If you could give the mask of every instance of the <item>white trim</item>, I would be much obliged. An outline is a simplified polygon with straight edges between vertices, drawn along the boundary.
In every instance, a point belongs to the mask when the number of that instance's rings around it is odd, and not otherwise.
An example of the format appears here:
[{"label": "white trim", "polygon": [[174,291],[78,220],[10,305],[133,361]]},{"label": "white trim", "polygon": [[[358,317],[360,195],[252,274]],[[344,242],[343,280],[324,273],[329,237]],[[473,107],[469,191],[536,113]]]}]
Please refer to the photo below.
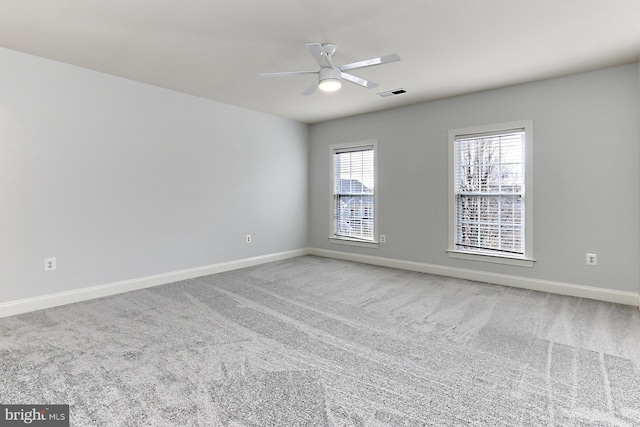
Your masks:
[{"label": "white trim", "polygon": [[375,248],[379,248],[379,242],[375,241],[367,241],[345,238],[340,238],[332,236],[329,236],[330,243],[361,247]]},{"label": "white trim", "polygon": [[447,251],[450,258],[462,259],[466,260],[488,262],[509,265],[532,268],[534,264],[535,260],[533,259],[517,258],[505,256],[500,256],[491,254],[475,253],[469,253],[461,251]]},{"label": "white trim", "polygon": [[488,283],[551,293],[616,303],[640,307],[640,294],[632,292],[620,291],[560,282],[551,281],[465,269],[380,257],[312,248],[307,252],[312,255],[345,260],[381,266],[401,269]]},{"label": "white trim", "polygon": [[166,284],[174,282],[262,264],[301,256],[308,254],[308,249],[295,250],[248,258],[206,266],[149,276],[89,287],[47,295],[0,303],[0,318],[19,314],[93,299]]}]

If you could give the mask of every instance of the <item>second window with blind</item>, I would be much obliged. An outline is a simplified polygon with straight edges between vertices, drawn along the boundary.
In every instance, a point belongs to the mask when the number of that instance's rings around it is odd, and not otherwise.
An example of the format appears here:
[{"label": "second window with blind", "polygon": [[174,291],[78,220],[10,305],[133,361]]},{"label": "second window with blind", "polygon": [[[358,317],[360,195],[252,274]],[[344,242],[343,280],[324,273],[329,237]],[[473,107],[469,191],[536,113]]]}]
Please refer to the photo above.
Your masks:
[{"label": "second window with blind", "polygon": [[532,121],[522,121],[495,125],[453,130],[449,132],[450,181],[449,202],[449,255],[455,258],[480,260],[532,267],[533,254],[532,143]]},{"label": "second window with blind", "polygon": [[357,143],[339,144],[331,145],[332,180],[331,223],[330,238],[333,242],[357,245],[377,245],[377,208],[376,185],[376,153],[377,143],[374,139]]}]

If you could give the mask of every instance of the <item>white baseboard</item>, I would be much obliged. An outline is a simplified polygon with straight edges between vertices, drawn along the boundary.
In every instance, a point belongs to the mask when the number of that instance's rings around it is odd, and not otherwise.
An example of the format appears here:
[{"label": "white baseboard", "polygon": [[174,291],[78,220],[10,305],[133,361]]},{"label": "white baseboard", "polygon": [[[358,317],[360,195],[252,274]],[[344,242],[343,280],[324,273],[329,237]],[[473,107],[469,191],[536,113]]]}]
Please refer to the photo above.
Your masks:
[{"label": "white baseboard", "polygon": [[57,293],[3,303],[0,303],[0,318],[68,304],[117,294],[170,283],[174,282],[233,270],[309,254],[307,249],[300,249],[222,263],[133,279]]},{"label": "white baseboard", "polygon": [[277,253],[189,269],[111,283],[19,300],[0,303],[0,318],[122,293],[223,272],[306,255],[313,255],[426,273],[552,293],[636,306],[640,309],[640,294],[636,293],[600,288],[493,273],[388,258],[311,248]]},{"label": "white baseboard", "polygon": [[307,252],[312,255],[358,262],[413,271],[452,277],[513,287],[564,295],[579,297],[640,307],[640,294],[636,293],[599,288],[567,283],[550,281],[486,272],[402,260],[312,248]]}]

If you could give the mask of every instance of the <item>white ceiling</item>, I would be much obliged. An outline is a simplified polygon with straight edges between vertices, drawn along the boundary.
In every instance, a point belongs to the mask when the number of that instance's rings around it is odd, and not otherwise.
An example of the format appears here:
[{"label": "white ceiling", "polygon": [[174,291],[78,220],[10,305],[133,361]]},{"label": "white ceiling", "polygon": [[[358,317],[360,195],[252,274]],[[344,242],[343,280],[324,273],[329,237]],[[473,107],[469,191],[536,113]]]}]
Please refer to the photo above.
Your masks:
[{"label": "white ceiling", "polygon": [[[640,57],[640,0],[316,0],[15,0],[0,0],[0,46],[234,105],[311,123],[471,92],[637,61]],[[330,94],[317,91],[311,96],[299,95],[313,80],[313,76],[259,77],[260,72],[311,70],[319,68],[303,45],[310,42],[338,44],[333,63],[341,64],[392,53],[400,55],[402,61],[353,71],[357,75],[381,84],[371,91],[346,82],[340,91]],[[408,93],[390,98],[379,98],[377,92],[405,88]]]}]

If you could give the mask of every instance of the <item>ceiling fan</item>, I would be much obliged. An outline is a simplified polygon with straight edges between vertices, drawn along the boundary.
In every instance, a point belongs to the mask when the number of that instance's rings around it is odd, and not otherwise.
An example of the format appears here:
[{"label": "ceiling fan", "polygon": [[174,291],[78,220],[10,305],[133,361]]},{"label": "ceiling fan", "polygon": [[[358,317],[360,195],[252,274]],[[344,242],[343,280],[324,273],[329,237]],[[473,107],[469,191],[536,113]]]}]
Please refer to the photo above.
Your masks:
[{"label": "ceiling fan", "polygon": [[302,71],[261,73],[260,76],[278,76],[302,74],[317,74],[317,79],[307,89],[302,92],[302,95],[310,95],[318,88],[329,93],[338,90],[342,85],[341,81],[345,80],[360,86],[371,89],[376,87],[378,84],[364,79],[346,72],[346,71],[399,61],[400,57],[396,54],[392,54],[346,64],[339,66],[334,66],[331,59],[337,48],[336,44],[329,44],[309,43],[305,45],[309,52],[320,66],[320,70],[316,71]]}]

